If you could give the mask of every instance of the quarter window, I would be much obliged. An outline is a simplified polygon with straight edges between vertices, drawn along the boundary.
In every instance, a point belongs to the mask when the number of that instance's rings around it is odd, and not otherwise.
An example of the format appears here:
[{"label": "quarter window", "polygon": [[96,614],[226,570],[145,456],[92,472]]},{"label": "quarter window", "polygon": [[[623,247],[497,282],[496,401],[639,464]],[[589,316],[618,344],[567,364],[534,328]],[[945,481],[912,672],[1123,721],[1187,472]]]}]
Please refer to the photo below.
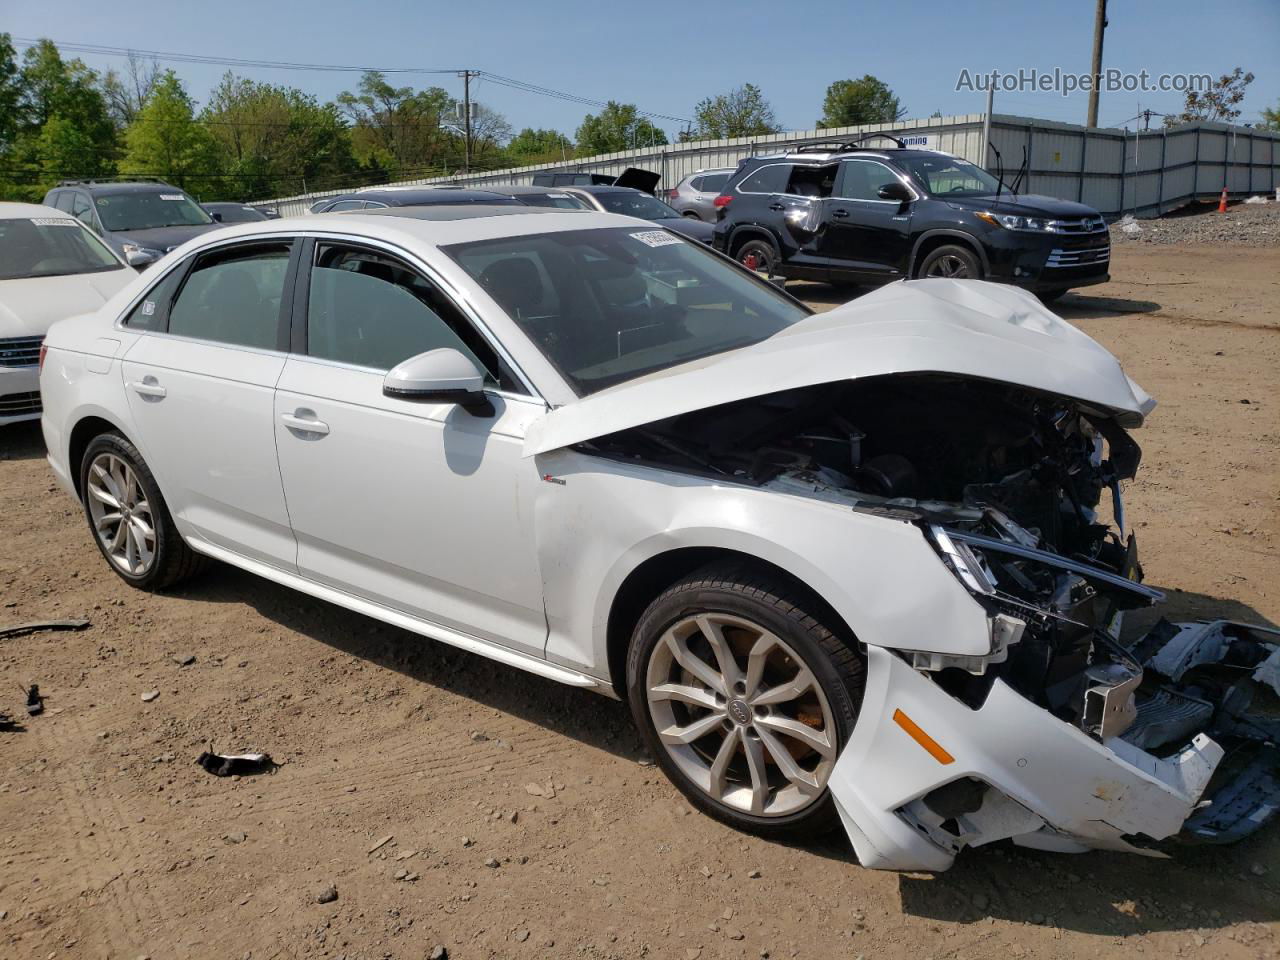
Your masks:
[{"label": "quarter window", "polygon": [[745,178],[737,187],[739,193],[781,193],[785,190],[791,170],[791,164],[770,164],[760,168]]},{"label": "quarter window", "polygon": [[291,244],[287,242],[273,242],[222,249],[202,255],[196,261],[169,312],[168,333],[231,345],[267,349],[279,349],[280,314]]},{"label": "quarter window", "polygon": [[453,348],[473,360],[503,390],[525,392],[491,346],[435,285],[395,258],[363,248],[334,244],[319,244],[311,273],[307,314],[307,353],[312,356],[385,371],[412,357],[437,348]]},{"label": "quarter window", "polygon": [[124,322],[130,329],[149,331],[162,331],[166,329],[170,305],[186,271],[182,265],[170,272],[157,284],[150,289],[127,316]]},{"label": "quarter window", "polygon": [[78,193],[74,193],[70,210],[71,214],[87,226],[93,229],[94,225],[94,218],[91,206],[85,196]]}]

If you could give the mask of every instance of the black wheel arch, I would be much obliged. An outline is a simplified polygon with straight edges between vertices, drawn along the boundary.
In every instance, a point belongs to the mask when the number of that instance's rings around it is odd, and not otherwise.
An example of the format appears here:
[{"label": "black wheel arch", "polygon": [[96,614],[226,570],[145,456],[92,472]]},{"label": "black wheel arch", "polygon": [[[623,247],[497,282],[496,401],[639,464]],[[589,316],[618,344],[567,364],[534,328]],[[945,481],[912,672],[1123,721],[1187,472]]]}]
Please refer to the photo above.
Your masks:
[{"label": "black wheel arch", "polygon": [[730,257],[736,258],[736,251],[743,244],[752,239],[757,239],[767,242],[772,246],[779,261],[782,259],[781,245],[778,239],[768,227],[760,224],[743,224],[733,228],[730,233],[726,247],[726,251]]},{"label": "black wheel arch", "polygon": [[80,467],[86,450],[94,438],[105,433],[116,433],[133,443],[132,439],[120,425],[97,414],[91,414],[82,417],[71,430],[68,442],[68,453],[67,468],[77,496],[84,494],[81,488]]},{"label": "black wheel arch", "polygon": [[917,266],[932,249],[949,242],[962,244],[977,256],[982,267],[984,276],[990,276],[991,270],[990,263],[984,246],[979,239],[972,234],[961,230],[950,228],[937,228],[924,231],[915,239],[905,275],[910,279],[916,278]]}]

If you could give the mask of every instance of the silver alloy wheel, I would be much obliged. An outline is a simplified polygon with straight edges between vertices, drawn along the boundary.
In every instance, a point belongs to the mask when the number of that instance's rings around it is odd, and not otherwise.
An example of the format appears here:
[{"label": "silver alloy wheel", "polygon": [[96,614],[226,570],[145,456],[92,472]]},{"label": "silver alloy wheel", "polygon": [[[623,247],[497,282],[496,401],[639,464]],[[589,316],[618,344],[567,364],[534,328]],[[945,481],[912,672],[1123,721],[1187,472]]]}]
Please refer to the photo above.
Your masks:
[{"label": "silver alloy wheel", "polygon": [[95,532],[109,560],[122,571],[134,577],[145,575],[155,560],[156,537],[151,507],[132,467],[115,453],[103,452],[96,456],[89,467],[86,490],[90,515]]},{"label": "silver alloy wheel", "polygon": [[961,278],[969,278],[969,268],[965,261],[959,257],[952,254],[945,254],[933,262],[926,273],[926,277]]},{"label": "silver alloy wheel", "polygon": [[646,675],[646,701],[659,738],[676,767],[713,799],[742,812],[767,818],[795,814],[820,799],[837,757],[836,730],[831,709],[816,677],[792,648],[769,630],[744,618],[722,613],[703,613],[683,619],[668,629],[651,652]]}]

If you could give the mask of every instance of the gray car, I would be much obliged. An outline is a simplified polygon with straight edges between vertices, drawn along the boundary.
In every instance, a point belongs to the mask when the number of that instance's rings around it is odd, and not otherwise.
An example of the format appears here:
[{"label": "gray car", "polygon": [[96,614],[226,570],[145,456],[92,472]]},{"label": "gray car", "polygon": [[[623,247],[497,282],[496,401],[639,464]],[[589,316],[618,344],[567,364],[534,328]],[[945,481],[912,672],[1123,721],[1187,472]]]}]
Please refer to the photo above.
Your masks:
[{"label": "gray car", "polygon": [[43,202],[79,219],[132,266],[139,269],[159,259],[166,253],[195,236],[220,226],[196,201],[180,188],[157,181],[131,182],[64,181],[47,193]]},{"label": "gray car", "polygon": [[698,171],[685,177],[673,188],[667,191],[666,202],[683,216],[710,222],[716,221],[714,201],[721,191],[729,176],[737,168],[717,168]]}]

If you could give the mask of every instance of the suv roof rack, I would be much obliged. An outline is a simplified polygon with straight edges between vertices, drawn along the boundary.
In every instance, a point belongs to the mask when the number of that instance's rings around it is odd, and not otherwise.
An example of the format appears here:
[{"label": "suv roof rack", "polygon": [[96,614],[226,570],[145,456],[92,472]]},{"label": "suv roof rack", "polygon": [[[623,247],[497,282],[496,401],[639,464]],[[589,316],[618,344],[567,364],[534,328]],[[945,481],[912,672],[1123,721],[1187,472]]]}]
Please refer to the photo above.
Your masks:
[{"label": "suv roof rack", "polygon": [[132,182],[155,183],[170,186],[167,182],[157,177],[137,175],[122,175],[101,179],[64,179],[58,181],[57,186],[68,186],[83,185],[88,186],[115,183],[128,183]]},{"label": "suv roof rack", "polygon": [[838,140],[814,142],[797,148],[792,152],[796,153],[817,152],[836,152],[849,151],[866,148],[862,146],[866,141],[876,139],[886,139],[892,141],[899,150],[905,148],[905,142],[898,137],[888,133],[869,133],[862,135],[851,141]]}]

